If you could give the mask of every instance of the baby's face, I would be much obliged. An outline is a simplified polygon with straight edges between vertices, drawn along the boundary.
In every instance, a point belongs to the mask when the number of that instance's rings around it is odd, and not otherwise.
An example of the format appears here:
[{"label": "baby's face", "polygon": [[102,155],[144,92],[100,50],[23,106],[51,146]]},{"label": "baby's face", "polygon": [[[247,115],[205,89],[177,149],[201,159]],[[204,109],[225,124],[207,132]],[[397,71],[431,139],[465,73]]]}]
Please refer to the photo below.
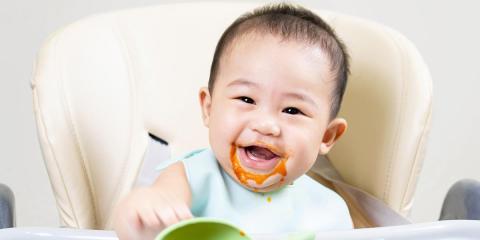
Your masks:
[{"label": "baby's face", "polygon": [[225,52],[221,61],[212,96],[205,87],[200,92],[200,97],[205,125],[209,128],[209,138],[212,149],[222,167],[238,182],[249,189],[262,192],[271,191],[291,182],[309,170],[319,154],[326,154],[346,128],[345,120],[339,118],[329,121],[332,92],[334,87],[334,81],[330,71],[330,64],[328,58],[320,48],[295,41],[283,41],[278,37],[270,35],[261,35],[250,34],[234,41],[233,47]]}]

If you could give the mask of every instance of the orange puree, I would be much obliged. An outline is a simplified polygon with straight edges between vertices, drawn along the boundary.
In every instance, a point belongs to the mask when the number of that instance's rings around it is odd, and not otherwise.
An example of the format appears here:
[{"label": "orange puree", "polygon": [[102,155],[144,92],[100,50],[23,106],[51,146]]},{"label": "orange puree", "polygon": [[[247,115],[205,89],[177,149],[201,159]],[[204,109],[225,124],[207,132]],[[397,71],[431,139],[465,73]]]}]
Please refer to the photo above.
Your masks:
[{"label": "orange puree", "polygon": [[283,176],[280,181],[282,182],[287,173],[285,164],[287,160],[288,156],[282,156],[282,158],[272,171],[272,172],[265,174],[259,174],[246,171],[241,165],[238,157],[235,145],[232,144],[230,156],[233,170],[235,174],[241,183],[248,186],[247,180],[254,180],[257,184],[261,185],[267,179],[271,176],[276,175],[274,174],[279,174]]}]

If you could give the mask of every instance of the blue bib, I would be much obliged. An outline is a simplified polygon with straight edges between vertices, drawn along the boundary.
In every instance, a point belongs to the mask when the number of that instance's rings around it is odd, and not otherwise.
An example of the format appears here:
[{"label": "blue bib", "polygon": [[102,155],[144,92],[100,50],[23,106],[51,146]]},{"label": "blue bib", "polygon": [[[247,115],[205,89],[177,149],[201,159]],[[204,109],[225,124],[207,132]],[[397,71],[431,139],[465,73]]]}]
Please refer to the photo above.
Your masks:
[{"label": "blue bib", "polygon": [[342,198],[334,192],[304,174],[292,184],[275,191],[267,193],[261,193],[250,191],[239,184],[227,173],[221,167],[210,149],[200,151],[192,152],[182,159],[192,194],[192,203],[191,210],[193,215],[197,217],[211,217],[228,221],[249,233],[256,234],[268,234],[307,231],[319,231],[352,229],[352,223],[347,206]]}]

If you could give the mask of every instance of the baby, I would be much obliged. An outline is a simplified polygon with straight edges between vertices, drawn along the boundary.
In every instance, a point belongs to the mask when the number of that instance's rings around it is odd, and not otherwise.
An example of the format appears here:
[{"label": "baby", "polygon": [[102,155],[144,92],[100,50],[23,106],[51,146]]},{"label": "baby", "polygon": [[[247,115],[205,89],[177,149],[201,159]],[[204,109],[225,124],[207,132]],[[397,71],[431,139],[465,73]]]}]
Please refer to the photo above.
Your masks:
[{"label": "baby", "polygon": [[286,4],[265,6],[240,17],[224,32],[216,48],[212,63],[208,88],[200,88],[199,97],[204,125],[209,128],[210,149],[195,152],[163,169],[152,187],[135,189],[117,205],[114,227],[120,239],[143,239],[152,238],[167,226],[192,217],[214,217],[229,221],[250,233],[272,233],[347,229],[353,226],[345,203],[338,195],[305,175],[319,155],[326,155],[347,128],[346,120],[337,117],[346,85],[349,70],[346,49],[334,32],[323,20],[309,10]]}]

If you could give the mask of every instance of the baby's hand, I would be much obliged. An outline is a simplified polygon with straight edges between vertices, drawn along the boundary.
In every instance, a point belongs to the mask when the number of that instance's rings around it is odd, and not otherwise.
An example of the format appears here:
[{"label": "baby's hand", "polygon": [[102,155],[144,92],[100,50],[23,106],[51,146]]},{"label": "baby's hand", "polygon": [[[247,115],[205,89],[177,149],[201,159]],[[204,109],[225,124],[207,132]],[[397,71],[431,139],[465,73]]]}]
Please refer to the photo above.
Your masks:
[{"label": "baby's hand", "polygon": [[192,215],[187,204],[174,194],[167,191],[159,191],[153,187],[139,188],[134,190],[116,206],[114,217],[114,227],[119,239],[152,239],[165,228],[180,221],[192,218]]}]

